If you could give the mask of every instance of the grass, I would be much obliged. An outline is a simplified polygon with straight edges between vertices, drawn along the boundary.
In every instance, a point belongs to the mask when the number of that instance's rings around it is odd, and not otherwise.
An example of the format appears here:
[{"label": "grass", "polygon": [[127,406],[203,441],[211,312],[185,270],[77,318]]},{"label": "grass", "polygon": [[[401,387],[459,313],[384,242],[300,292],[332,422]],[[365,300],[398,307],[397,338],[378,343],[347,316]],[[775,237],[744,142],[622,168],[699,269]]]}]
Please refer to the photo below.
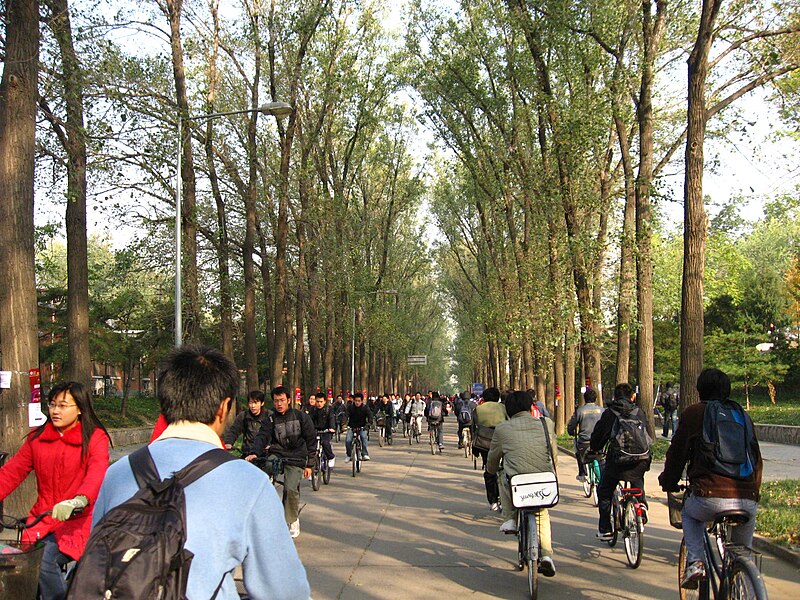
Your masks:
[{"label": "grass", "polygon": [[123,419],[121,412],[122,397],[109,396],[105,397],[101,396],[93,398],[92,402],[96,413],[106,429],[151,426],[155,423],[160,411],[157,399],[152,396],[145,396],[131,395],[128,399],[126,410],[126,415]]},{"label": "grass", "polygon": [[[800,426],[800,398],[791,393],[778,393],[775,406],[772,404],[765,390],[757,389],[752,392],[750,407],[748,412],[754,423]],[[745,407],[746,400],[742,391],[738,389],[733,391],[731,397]]]},{"label": "grass", "polygon": [[761,496],[757,516],[757,532],[769,538],[776,543],[800,551],[800,480],[782,480],[762,483]]}]

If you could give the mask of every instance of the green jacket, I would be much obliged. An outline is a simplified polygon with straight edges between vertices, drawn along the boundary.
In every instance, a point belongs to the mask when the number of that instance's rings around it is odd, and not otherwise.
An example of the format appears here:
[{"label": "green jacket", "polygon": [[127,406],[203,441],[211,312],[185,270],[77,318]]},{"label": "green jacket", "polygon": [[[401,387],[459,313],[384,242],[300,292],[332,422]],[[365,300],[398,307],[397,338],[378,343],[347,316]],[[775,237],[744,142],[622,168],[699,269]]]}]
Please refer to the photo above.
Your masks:
[{"label": "green jacket", "polygon": [[475,424],[481,426],[494,427],[508,419],[506,409],[504,405],[498,402],[484,402],[475,408],[474,415]]},{"label": "green jacket", "polygon": [[545,417],[553,454],[549,454],[541,419],[534,418],[528,411],[515,414],[510,420],[497,424],[492,440],[486,464],[487,473],[496,473],[500,467],[500,460],[503,459],[503,469],[508,477],[518,474],[551,471],[555,472],[557,463],[557,452],[553,421]]}]

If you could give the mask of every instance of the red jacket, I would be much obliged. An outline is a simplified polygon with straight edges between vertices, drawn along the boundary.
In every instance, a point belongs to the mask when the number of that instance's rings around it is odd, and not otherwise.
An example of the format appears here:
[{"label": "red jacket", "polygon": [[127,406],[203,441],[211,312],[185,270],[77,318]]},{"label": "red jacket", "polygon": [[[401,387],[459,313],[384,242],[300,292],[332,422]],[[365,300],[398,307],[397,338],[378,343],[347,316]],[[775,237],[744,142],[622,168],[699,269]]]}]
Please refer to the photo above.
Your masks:
[{"label": "red jacket", "polygon": [[41,434],[34,439],[27,438],[16,455],[0,470],[0,500],[15,490],[32,469],[36,475],[38,496],[29,514],[30,518],[52,509],[56,503],[82,495],[89,499],[89,505],[82,513],[64,522],[55,521],[49,515],[32,528],[25,531],[23,539],[30,542],[54,532],[60,551],[77,560],[82,554],[91,529],[92,510],[109,463],[108,438],[103,429],[97,429],[92,433],[86,458],[82,459],[82,426],[80,422],[62,435],[48,421]]}]

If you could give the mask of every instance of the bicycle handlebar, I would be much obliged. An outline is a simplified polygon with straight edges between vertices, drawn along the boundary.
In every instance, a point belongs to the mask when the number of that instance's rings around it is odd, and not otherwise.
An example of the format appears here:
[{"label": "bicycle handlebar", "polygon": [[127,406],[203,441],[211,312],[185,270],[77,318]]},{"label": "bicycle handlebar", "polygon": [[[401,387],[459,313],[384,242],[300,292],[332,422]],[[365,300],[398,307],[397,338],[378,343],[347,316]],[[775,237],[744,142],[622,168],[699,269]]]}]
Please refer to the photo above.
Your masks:
[{"label": "bicycle handlebar", "polygon": [[[33,527],[42,521],[46,516],[50,515],[52,511],[48,510],[36,516],[30,523],[26,523],[27,516],[20,518],[4,515],[0,517],[0,529],[11,529],[24,530]],[[74,514],[78,514],[77,509]]]}]

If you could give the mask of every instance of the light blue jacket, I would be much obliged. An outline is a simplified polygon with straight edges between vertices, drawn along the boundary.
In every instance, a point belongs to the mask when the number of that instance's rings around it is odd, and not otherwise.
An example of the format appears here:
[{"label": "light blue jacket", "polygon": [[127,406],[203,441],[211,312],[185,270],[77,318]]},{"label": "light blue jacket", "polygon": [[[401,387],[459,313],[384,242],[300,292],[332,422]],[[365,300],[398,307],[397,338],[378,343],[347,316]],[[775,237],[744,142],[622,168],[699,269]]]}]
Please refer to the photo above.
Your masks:
[{"label": "light blue jacket", "polygon": [[[244,583],[251,600],[305,600],[311,596],[305,571],[286,526],[281,502],[265,473],[244,460],[234,460],[221,465],[186,488],[187,539],[185,547],[194,554],[189,573],[187,596],[188,600],[209,600],[222,580],[222,586],[216,598],[220,600],[239,600],[232,573],[239,564],[243,565]],[[166,478],[214,446],[204,441],[172,438],[155,441],[149,448],[161,478]],[[93,514],[93,526],[112,508],[130,498],[138,490],[128,459],[124,457],[109,468],[102,485]]]}]

